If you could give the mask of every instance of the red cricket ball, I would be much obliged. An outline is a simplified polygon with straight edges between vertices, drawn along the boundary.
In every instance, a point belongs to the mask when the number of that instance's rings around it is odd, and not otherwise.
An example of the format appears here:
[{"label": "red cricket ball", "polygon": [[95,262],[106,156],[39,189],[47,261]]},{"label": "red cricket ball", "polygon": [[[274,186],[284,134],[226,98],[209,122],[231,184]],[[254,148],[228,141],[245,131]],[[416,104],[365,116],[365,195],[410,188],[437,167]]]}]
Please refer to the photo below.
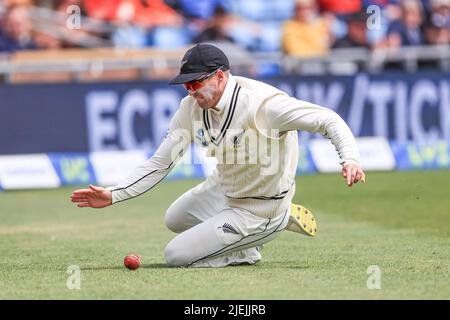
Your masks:
[{"label": "red cricket ball", "polygon": [[125,267],[131,270],[135,270],[139,268],[141,263],[141,260],[139,255],[135,254],[128,254],[124,259],[124,263]]}]

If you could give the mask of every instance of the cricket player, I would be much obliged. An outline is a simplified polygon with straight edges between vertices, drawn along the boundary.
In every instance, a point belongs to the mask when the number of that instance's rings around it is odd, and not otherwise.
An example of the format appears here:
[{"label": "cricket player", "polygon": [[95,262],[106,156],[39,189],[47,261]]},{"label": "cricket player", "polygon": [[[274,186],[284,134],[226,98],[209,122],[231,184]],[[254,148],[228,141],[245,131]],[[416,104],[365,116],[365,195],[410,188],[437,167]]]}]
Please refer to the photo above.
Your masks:
[{"label": "cricket player", "polygon": [[342,167],[342,174],[348,186],[365,180],[365,174],[360,164],[359,154],[354,137],[345,122],[332,110],[290,97],[279,89],[258,81],[231,75],[228,57],[218,48],[209,44],[198,44],[187,51],[181,62],[180,73],[169,84],[183,84],[189,94],[180,102],[180,107],[171,120],[167,134],[163,141],[152,157],[134,171],[118,185],[105,188],[96,186],[74,191],[70,199],[81,207],[101,208],[136,197],[152,189],[169,173],[194,141],[194,146],[207,149],[207,155],[217,159],[216,170],[205,181],[182,195],[166,210],[165,223],[169,229],[178,234],[166,245],[165,254],[167,265],[181,267],[219,267],[242,264],[253,264],[261,260],[261,246],[274,239],[284,230],[290,230],[311,236],[316,234],[316,222],[309,209],[290,203],[295,193],[295,176],[298,158],[298,130],[317,132],[330,139],[338,153]]}]

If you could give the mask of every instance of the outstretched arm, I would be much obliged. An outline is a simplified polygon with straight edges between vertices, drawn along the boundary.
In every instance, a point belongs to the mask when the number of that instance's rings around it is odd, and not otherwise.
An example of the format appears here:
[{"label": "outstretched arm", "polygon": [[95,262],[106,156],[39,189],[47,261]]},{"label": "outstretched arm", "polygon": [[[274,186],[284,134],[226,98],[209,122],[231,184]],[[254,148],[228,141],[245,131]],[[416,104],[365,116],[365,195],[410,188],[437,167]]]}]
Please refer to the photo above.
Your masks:
[{"label": "outstretched arm", "polygon": [[353,135],[350,129],[344,121],[338,114],[331,110],[311,103],[283,95],[279,95],[272,98],[258,111],[257,118],[258,124],[263,128],[277,129],[281,132],[295,130],[303,130],[315,133],[317,132],[330,139],[332,143],[335,147],[341,160],[342,170],[341,174],[346,180],[347,185],[350,187],[354,184],[360,181],[365,182],[365,174],[360,164],[360,155]]},{"label": "outstretched arm", "polygon": [[191,135],[189,130],[184,127],[178,111],[171,122],[167,135],[153,156],[142,165],[138,167],[123,181],[117,185],[106,188],[94,186],[84,189],[80,189],[73,192],[71,198],[72,202],[78,203],[78,207],[83,207],[102,208],[121,201],[136,197],[148,191],[158,184],[161,180],[165,178],[170,171],[179,161],[191,143]]}]

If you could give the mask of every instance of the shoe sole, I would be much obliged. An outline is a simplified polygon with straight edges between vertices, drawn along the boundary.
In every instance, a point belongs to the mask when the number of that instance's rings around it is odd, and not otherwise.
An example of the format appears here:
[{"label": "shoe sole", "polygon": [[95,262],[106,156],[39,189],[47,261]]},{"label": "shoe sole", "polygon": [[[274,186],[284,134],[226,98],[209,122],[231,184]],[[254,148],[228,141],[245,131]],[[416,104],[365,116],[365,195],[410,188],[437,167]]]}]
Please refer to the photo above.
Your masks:
[{"label": "shoe sole", "polygon": [[297,232],[313,237],[317,234],[317,224],[316,220],[312,214],[310,210],[300,205],[295,204],[291,204],[291,214],[289,220],[289,225],[287,229],[292,231]]}]

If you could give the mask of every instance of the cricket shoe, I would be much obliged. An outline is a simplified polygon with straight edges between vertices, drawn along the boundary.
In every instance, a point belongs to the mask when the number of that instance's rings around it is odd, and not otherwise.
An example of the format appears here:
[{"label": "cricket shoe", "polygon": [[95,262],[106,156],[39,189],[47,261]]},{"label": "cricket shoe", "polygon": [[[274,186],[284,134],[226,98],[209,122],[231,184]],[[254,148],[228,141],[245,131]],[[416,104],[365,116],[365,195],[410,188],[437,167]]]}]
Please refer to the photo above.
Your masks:
[{"label": "cricket shoe", "polygon": [[291,231],[303,234],[312,237],[316,235],[317,229],[317,225],[316,220],[312,214],[310,210],[300,205],[292,203],[291,206],[291,211],[288,223],[285,229]]}]

